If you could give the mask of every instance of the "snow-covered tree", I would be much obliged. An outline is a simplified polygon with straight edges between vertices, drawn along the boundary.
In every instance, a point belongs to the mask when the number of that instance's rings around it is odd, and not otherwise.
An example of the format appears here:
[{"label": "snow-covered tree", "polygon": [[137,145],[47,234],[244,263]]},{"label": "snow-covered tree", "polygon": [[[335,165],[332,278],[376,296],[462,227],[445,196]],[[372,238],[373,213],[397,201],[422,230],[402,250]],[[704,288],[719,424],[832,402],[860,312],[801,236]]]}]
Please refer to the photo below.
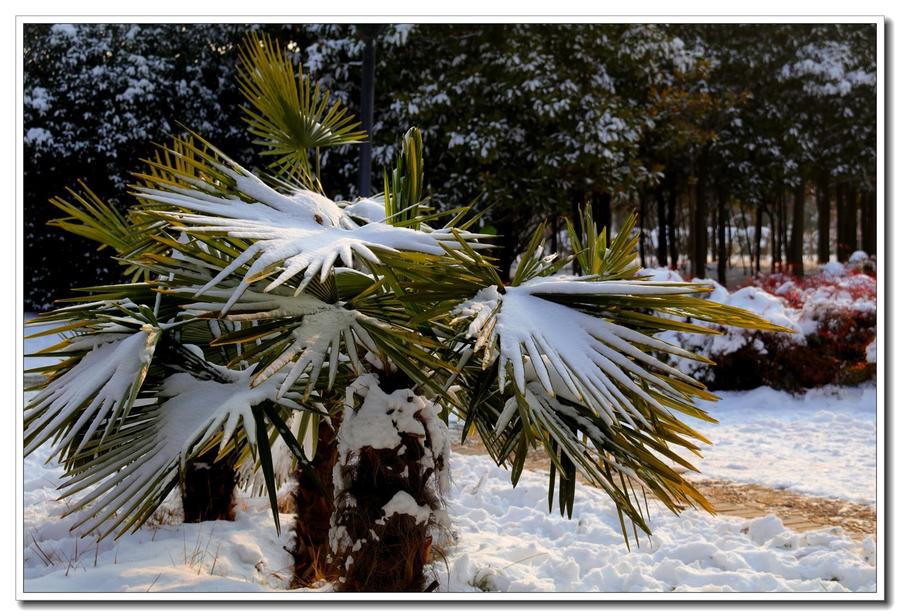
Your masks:
[{"label": "snow-covered tree", "polygon": [[[464,437],[477,432],[497,464],[510,466],[515,484],[531,448],[542,447],[550,458],[549,501],[571,516],[579,479],[606,491],[621,514],[623,533],[650,532],[644,496],[652,495],[672,510],[711,506],[672,465],[693,468],[674,446],[697,452],[704,439],[678,415],[711,419],[694,401],[715,399],[701,384],[667,364],[666,356],[703,359],[656,337],[661,331],[716,333],[696,322],[778,330],[752,313],[704,299],[706,284],[650,282],[637,275],[634,218],[609,242],[585,211],[573,258],[544,253],[541,227],[534,233],[511,280],[502,280],[490,255],[491,237],[470,231],[476,219],[468,206],[436,213],[424,190],[423,136],[415,128],[406,132],[377,198],[335,202],[323,192],[319,169],[323,148],[347,146],[365,138],[344,105],[295,67],[270,38],[251,36],[242,49],[239,76],[250,131],[272,166],[252,173],[197,134],[176,138],[147,159],[146,168],[134,175],[133,205],[125,216],[84,187],[55,202],[68,215],[56,224],[111,248],[131,281],[81,290],[85,294],[37,318],[65,339],[40,354],[62,357],[58,363],[36,369],[48,377],[26,407],[25,454],[49,450],[65,464],[64,492],[75,531],[88,535],[120,535],[145,523],[198,459],[229,466],[239,482],[260,484],[271,500],[277,527],[276,490],[293,466],[299,471],[297,553],[306,568],[324,572],[343,590],[422,590],[432,587],[426,566],[448,538],[445,499],[449,483],[448,416],[462,419]],[[576,257],[583,275],[558,274]],[[311,512],[318,523],[302,525]]]}]

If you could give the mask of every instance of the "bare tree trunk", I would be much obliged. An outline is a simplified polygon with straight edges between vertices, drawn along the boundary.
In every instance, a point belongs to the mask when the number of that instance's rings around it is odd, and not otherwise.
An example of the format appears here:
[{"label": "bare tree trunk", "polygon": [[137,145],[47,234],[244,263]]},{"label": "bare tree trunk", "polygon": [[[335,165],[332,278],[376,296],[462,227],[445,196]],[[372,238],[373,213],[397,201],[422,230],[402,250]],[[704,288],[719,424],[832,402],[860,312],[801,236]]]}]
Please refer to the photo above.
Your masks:
[{"label": "bare tree trunk", "polygon": [[[502,280],[506,281],[511,279],[511,267],[517,255],[518,241],[518,234],[523,232],[524,230],[516,228],[516,222],[509,208],[504,211],[498,208],[498,211],[503,211],[502,215],[493,221],[499,232],[499,242],[498,267]],[[577,206],[573,208],[577,213]]]},{"label": "bare tree trunk", "polygon": [[358,26],[363,38],[364,49],[362,67],[360,112],[361,126],[369,137],[360,144],[359,193],[362,197],[369,197],[372,189],[371,180],[372,139],[374,124],[374,82],[376,49],[375,44],[375,39],[383,26],[375,24],[365,24]]},{"label": "bare tree trunk", "polygon": [[717,260],[718,256],[718,245],[717,241],[718,235],[718,223],[719,217],[718,206],[711,208],[711,228],[709,236],[710,238],[710,251],[709,255],[712,260]]},{"label": "bare tree trunk", "polygon": [[867,190],[861,197],[861,205],[863,214],[862,219],[862,249],[871,256],[877,253],[877,193],[873,190]]},{"label": "bare tree trunk", "polygon": [[693,271],[696,278],[706,278],[707,246],[707,206],[705,188],[705,174],[701,168],[695,187],[694,225],[692,230],[693,242]]},{"label": "bare tree trunk", "polygon": [[638,221],[639,229],[639,250],[641,267],[646,268],[645,226],[646,206],[646,195],[643,190],[639,192],[639,217]]},{"label": "bare tree trunk", "polygon": [[773,248],[771,272],[782,271],[783,261],[782,255],[784,250],[782,229],[783,221],[783,213],[784,191],[780,188],[776,194],[771,213],[772,217]]},{"label": "bare tree trunk", "polygon": [[793,205],[790,250],[790,267],[793,274],[799,276],[804,276],[803,251],[805,188],[805,183],[801,180],[795,188],[793,199]]},{"label": "bare tree trunk", "polygon": [[677,236],[676,211],[677,211],[677,188],[674,176],[669,185],[667,216],[668,244],[670,259],[670,267],[676,270],[678,266],[679,254]]},{"label": "bare tree trunk", "polygon": [[663,187],[661,185],[656,188],[657,222],[657,243],[656,254],[658,267],[668,267],[667,228],[666,203]]},{"label": "bare tree trunk", "polygon": [[845,261],[849,254],[847,251],[847,223],[846,218],[847,214],[846,201],[846,190],[844,184],[839,182],[836,187],[836,209],[837,219],[836,223],[837,229],[837,234],[836,257],[838,261]]},{"label": "bare tree trunk", "polygon": [[551,215],[550,223],[551,233],[551,243],[550,248],[552,253],[558,253],[558,246],[559,224],[559,217],[554,209]]},{"label": "bare tree trunk", "polygon": [[778,243],[779,241],[779,235],[777,227],[777,218],[778,206],[777,200],[772,203],[770,210],[769,208],[770,228],[770,232],[769,236],[771,249],[771,258],[770,271],[775,272],[778,261],[779,249]]},{"label": "bare tree trunk", "polygon": [[755,252],[755,272],[758,276],[760,272],[761,266],[762,232],[762,226],[764,210],[763,205],[757,205],[755,215],[755,232],[754,236]]},{"label": "bare tree trunk", "polygon": [[718,232],[717,243],[718,247],[717,270],[717,277],[720,284],[727,287],[727,262],[728,258],[725,226],[727,219],[727,196],[723,188],[720,186],[717,192],[717,206]]},{"label": "bare tree trunk", "polygon": [[856,218],[857,214],[856,199],[856,191],[851,187],[841,184],[838,191],[838,244],[837,257],[839,261],[846,262],[851,254],[857,249],[857,229]]},{"label": "bare tree trunk", "polygon": [[747,219],[747,215],[745,206],[743,202],[740,203],[741,221],[743,231],[744,243],[741,250],[741,261],[743,269],[743,274],[748,275],[748,268],[744,261],[744,256],[745,250],[748,257],[751,271],[752,270],[753,260],[753,251],[750,243],[749,232],[749,227]]},{"label": "bare tree trunk", "polygon": [[780,203],[780,211],[781,223],[780,227],[781,237],[781,244],[783,256],[782,265],[782,271],[786,271],[789,258],[789,252],[790,248],[788,230],[788,191],[783,191]]},{"label": "bare tree trunk", "polygon": [[817,214],[818,218],[817,223],[817,259],[819,263],[826,263],[830,260],[831,244],[830,232],[831,222],[831,198],[830,189],[827,177],[825,177],[819,184],[816,196],[817,206]]},{"label": "bare tree trunk", "polygon": [[730,203],[727,209],[727,223],[726,227],[727,231],[727,236],[729,267],[730,265],[730,257],[734,254],[733,245],[734,231],[733,218],[734,218],[732,209]]},{"label": "bare tree trunk", "polygon": [[859,245],[858,234],[858,216],[859,208],[858,201],[859,193],[856,187],[852,187],[848,190],[846,207],[848,211],[847,219],[848,227],[847,233],[848,247],[848,253],[847,258],[858,249]]},{"label": "bare tree trunk", "polygon": [[612,219],[611,194],[604,192],[605,193],[593,194],[591,199],[593,210],[593,216],[598,228],[598,232],[602,232],[606,228],[607,246],[612,232]]}]

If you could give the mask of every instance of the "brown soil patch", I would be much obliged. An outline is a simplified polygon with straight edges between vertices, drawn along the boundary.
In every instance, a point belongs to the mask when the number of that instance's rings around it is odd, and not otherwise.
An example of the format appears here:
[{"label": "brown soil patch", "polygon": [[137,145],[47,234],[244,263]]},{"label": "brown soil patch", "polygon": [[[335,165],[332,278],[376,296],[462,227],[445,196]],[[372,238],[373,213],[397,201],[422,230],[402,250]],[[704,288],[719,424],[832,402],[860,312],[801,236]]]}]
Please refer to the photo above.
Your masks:
[{"label": "brown soil patch", "polygon": [[[749,519],[762,517],[771,513],[777,515],[787,527],[799,532],[832,527],[840,527],[852,537],[857,539],[876,534],[876,509],[871,506],[838,499],[809,496],[786,490],[776,489],[750,484],[737,484],[719,480],[700,479],[693,482],[698,489],[712,504],[719,515],[739,517]],[[477,434],[467,437],[465,445],[459,445],[460,431],[452,433],[454,454],[473,455],[487,455],[486,451]],[[549,459],[542,450],[534,450],[529,453],[525,466],[529,470],[549,472]]]}]

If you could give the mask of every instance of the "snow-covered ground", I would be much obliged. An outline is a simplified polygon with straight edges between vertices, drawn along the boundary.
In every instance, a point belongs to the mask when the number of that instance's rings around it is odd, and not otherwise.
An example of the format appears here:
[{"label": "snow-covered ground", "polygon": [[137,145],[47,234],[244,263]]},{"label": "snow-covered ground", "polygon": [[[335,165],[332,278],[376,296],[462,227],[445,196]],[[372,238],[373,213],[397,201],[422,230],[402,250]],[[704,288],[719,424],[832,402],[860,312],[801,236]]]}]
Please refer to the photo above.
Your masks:
[{"label": "snow-covered ground", "polygon": [[797,492],[873,504],[876,497],[876,387],[870,384],[854,388],[833,387],[811,390],[804,395],[794,396],[765,387],[743,392],[719,392],[720,402],[700,404],[720,422],[716,424],[687,419],[689,423],[712,441],[713,445],[702,452],[704,456],[697,465],[704,477],[792,490]]},{"label": "snow-covered ground", "polygon": [[518,486],[512,489],[506,472],[496,469],[488,457],[457,455],[450,512],[460,541],[448,553],[449,572],[441,565],[439,577],[451,591],[483,590],[560,592],[721,591],[875,591],[875,542],[871,537],[859,542],[831,530],[798,533],[785,529],[778,517],[770,516],[751,521],[688,511],[679,518],[651,502],[650,508],[654,535],[629,552],[623,544],[614,508],[603,494],[587,487],[576,493],[575,513],[571,521],[547,512],[546,476],[525,470]]},{"label": "snow-covered ground", "polygon": [[[124,536],[118,542],[109,537],[98,544],[92,537],[80,538],[68,532],[70,521],[60,518],[66,506],[56,500],[60,493],[55,489],[60,471],[58,464],[42,464],[50,448],[45,446],[25,460],[24,506],[25,526],[24,580],[26,592],[251,592],[287,588],[292,574],[292,558],[283,548],[292,515],[281,515],[282,537],[277,535],[267,499],[242,499],[234,522],[215,521],[198,524],[179,524],[180,512],[170,516],[165,512],[138,532]],[[172,498],[164,507],[177,504]]]},{"label": "snow-covered ground", "polygon": [[[653,535],[628,551],[621,538],[618,520],[605,494],[583,487],[576,495],[575,515],[570,521],[547,511],[546,475],[525,470],[517,488],[511,488],[507,471],[496,468],[486,456],[452,456],[453,480],[449,508],[457,540],[435,567],[443,592],[493,591],[875,591],[875,540],[854,540],[836,529],[797,533],[786,529],[774,515],[752,521],[688,511],[679,518],[651,502]],[[282,546],[290,544],[290,515],[282,514],[282,537],[277,536],[266,499],[242,497],[236,522],[177,524],[177,506],[161,520],[117,541],[106,539],[99,544],[69,535],[55,486],[60,470],[56,463],[43,464],[43,448],[25,461],[25,592],[135,591],[168,592],[266,591],[286,589],[291,577],[291,558]],[[705,428],[716,444],[701,464],[706,476],[784,487],[820,494],[865,501],[874,499],[874,387],[811,392],[801,399],[767,389],[726,394],[715,410],[722,424]]]}]

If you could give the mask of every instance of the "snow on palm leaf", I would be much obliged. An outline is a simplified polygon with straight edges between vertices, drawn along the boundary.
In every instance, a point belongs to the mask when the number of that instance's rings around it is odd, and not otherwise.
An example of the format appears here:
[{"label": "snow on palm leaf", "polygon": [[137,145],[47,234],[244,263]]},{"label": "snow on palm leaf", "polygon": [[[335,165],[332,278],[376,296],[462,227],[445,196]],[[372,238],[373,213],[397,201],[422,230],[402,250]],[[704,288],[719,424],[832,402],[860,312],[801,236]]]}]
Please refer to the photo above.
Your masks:
[{"label": "snow on palm leaf", "polygon": [[[309,190],[294,188],[290,194],[282,194],[271,188],[249,172],[216,151],[218,159],[203,153],[212,169],[209,175],[219,178],[216,183],[196,178],[182,178],[188,186],[158,181],[148,175],[142,176],[149,185],[137,188],[136,196],[148,202],[178,208],[154,213],[178,225],[177,229],[196,236],[211,236],[253,241],[242,252],[205,285],[201,291],[212,287],[247,266],[241,282],[223,307],[223,314],[254,281],[278,274],[264,289],[269,292],[302,273],[303,277],[295,292],[300,293],[317,274],[323,282],[339,259],[347,268],[354,264],[354,254],[370,263],[381,263],[377,253],[407,251],[438,255],[445,253],[445,245],[458,246],[451,230],[414,229],[377,222],[359,225],[333,201],[322,195]],[[475,239],[476,235],[464,233],[465,238]]]},{"label": "snow on palm leaf", "polygon": [[[132,319],[126,319],[124,324],[107,322],[46,349],[43,353],[64,353],[72,357],[46,369],[51,381],[28,403],[25,415],[25,455],[29,454],[51,437],[58,436],[53,455],[57,454],[74,444],[76,453],[103,428],[102,437],[107,436],[117,423],[125,419],[134,403],[148,370],[161,332],[158,327]],[[63,332],[72,328],[63,326]]]},{"label": "snow on palm leaf", "polygon": [[[351,362],[357,371],[363,371],[356,350],[357,339],[371,349],[377,348],[359,322],[365,317],[356,311],[347,309],[338,304],[326,303],[309,294],[304,293],[294,296],[275,291],[267,293],[250,289],[243,292],[239,299],[231,306],[225,320],[246,322],[286,320],[280,336],[277,329],[265,328],[258,336],[241,330],[220,340],[217,344],[227,343],[239,338],[243,340],[264,338],[255,349],[256,357],[266,352],[270,357],[252,379],[252,385],[259,385],[290,364],[288,374],[279,388],[279,395],[284,396],[303,374],[309,371],[307,393],[314,386],[325,362],[329,365],[328,388],[333,385],[339,364],[339,355],[342,340]],[[175,287],[170,292],[187,296],[199,296],[200,301],[184,304],[184,313],[200,315],[224,312],[226,305],[235,294],[231,288],[199,289],[188,287]]]},{"label": "snow on palm leaf", "polygon": [[119,430],[120,437],[105,446],[101,443],[93,443],[95,455],[91,459],[75,464],[67,473],[71,478],[62,485],[63,497],[80,495],[66,515],[79,512],[73,527],[85,535],[96,532],[102,537],[115,531],[120,535],[149,517],[175,486],[184,463],[218,439],[220,452],[229,445],[239,427],[251,452],[257,447],[257,425],[252,408],[262,402],[277,400],[277,379],[258,387],[251,387],[250,382],[253,367],[238,371],[212,365],[218,379],[201,379],[186,373],[176,373],[165,379],[157,392],[158,399],[143,399],[144,405],[126,420]]},{"label": "snow on palm leaf", "polygon": [[[633,242],[629,237],[633,216],[607,249],[605,238],[589,231],[579,261],[589,276],[556,276],[560,263],[554,256],[542,257],[539,229],[520,263],[516,278],[508,285],[488,285],[452,310],[452,324],[460,324],[474,351],[484,351],[480,369],[469,370],[457,401],[468,424],[474,424],[497,463],[513,462],[513,481],[521,471],[528,448],[541,442],[551,461],[550,493],[552,498],[558,473],[560,510],[571,515],[576,471],[609,493],[622,514],[646,532],[650,532],[636,490],[648,489],[675,512],[687,505],[710,506],[694,488],[661,460],[666,459],[690,469],[692,465],[671,450],[673,444],[697,453],[704,438],[677,418],[675,411],[712,420],[693,404],[695,399],[716,399],[703,385],[662,361],[668,354],[709,361],[659,340],[654,334],[668,330],[716,334],[701,322],[767,329],[781,329],[750,313],[697,297],[711,290],[703,284],[651,282],[633,278]],[[510,379],[515,387],[508,394],[506,384]]]},{"label": "snow on palm leaf", "polygon": [[[639,348],[685,355],[684,351],[655,339],[617,324],[582,313],[572,308],[541,298],[541,294],[574,294],[613,298],[624,295],[653,295],[684,294],[694,290],[680,285],[650,284],[638,281],[626,283],[544,279],[533,279],[520,287],[509,287],[502,297],[493,286],[480,293],[476,301],[461,305],[456,312],[461,315],[475,317],[468,333],[482,344],[499,345],[501,367],[511,364],[515,383],[519,391],[525,392],[525,360],[530,361],[536,375],[548,394],[560,393],[571,399],[583,402],[609,423],[614,422],[612,407],[620,405],[626,408],[634,424],[648,425],[647,420],[631,403],[623,391],[628,391],[660,409],[660,404],[648,393],[635,384],[636,380],[647,380],[669,396],[682,397],[681,392],[664,380],[666,376],[699,386],[697,382]],[[505,387],[506,369],[499,371],[501,392]],[[662,376],[650,373],[644,366],[658,370]]]}]

